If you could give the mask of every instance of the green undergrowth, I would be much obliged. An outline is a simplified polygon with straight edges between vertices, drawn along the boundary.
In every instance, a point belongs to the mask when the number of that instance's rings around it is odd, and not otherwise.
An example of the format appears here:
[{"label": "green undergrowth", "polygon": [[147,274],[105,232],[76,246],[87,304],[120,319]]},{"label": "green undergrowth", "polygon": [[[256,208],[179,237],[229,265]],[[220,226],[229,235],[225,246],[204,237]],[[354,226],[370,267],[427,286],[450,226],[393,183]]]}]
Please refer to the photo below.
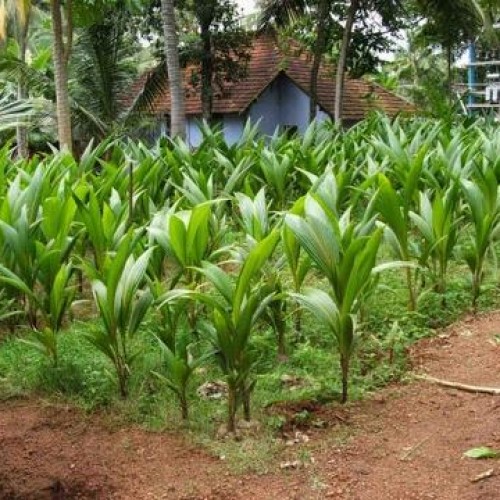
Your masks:
[{"label": "green undergrowth", "polygon": [[[265,472],[283,445],[279,432],[284,420],[268,409],[277,402],[309,400],[337,404],[340,387],[338,363],[334,340],[312,317],[304,314],[302,339],[296,340],[290,318],[288,332],[288,358],[280,363],[277,358],[276,341],[270,329],[263,324],[253,339],[254,348],[259,352],[258,381],[252,401],[253,419],[259,422],[259,428],[244,431],[244,440],[220,439],[218,433],[225,420],[226,412],[225,400],[206,400],[197,395],[197,388],[206,381],[222,380],[223,376],[214,364],[206,364],[196,372],[190,386],[190,421],[188,427],[182,423],[177,399],[154,373],[164,370],[155,337],[155,320],[151,318],[137,337],[136,347],[140,353],[134,364],[130,384],[130,397],[125,401],[119,398],[113,369],[108,360],[94,349],[85,337],[92,329],[101,327],[99,321],[75,322],[60,338],[59,364],[55,368],[42,354],[18,340],[30,335],[26,330],[5,336],[0,344],[0,401],[8,398],[41,396],[50,400],[69,402],[88,412],[98,412],[115,425],[139,424],[152,431],[181,431],[185,437],[204,446],[212,453],[228,463],[235,472],[249,471]],[[369,301],[362,315],[359,335],[352,369],[351,400],[361,400],[391,382],[400,380],[407,371],[407,348],[418,339],[434,335],[437,330],[457,320],[470,310],[470,286],[463,267],[453,271],[445,296],[429,291],[420,296],[418,312],[408,313],[406,306],[406,293],[399,271],[385,273],[377,291]],[[481,311],[498,307],[497,286],[486,282],[480,304]],[[282,380],[293,376],[297,381],[296,387],[290,388]]]}]

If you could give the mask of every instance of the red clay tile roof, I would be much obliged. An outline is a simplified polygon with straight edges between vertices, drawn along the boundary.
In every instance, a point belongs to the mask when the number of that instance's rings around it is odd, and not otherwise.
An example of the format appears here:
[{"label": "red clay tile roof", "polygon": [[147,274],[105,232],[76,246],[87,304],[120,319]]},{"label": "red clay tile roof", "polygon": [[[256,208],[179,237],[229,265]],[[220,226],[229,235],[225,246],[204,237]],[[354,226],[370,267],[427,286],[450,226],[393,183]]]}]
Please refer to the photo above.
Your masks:
[{"label": "red clay tile roof", "polygon": [[[285,54],[278,46],[274,35],[261,35],[255,38],[250,54],[246,77],[234,83],[227,84],[223,93],[214,94],[213,107],[213,114],[245,113],[250,106],[273,81],[279,75],[283,73],[305,92],[309,95],[311,63],[310,57],[304,53],[299,54],[291,51]],[[409,102],[377,85],[361,79],[347,79],[345,83],[345,91],[342,117],[346,120],[361,120],[369,110],[381,109],[391,116],[403,111],[414,111],[413,107]],[[334,109],[335,83],[333,66],[322,65],[318,80],[318,103],[324,111],[333,117]],[[188,90],[186,94],[186,115],[201,115],[200,87],[194,88],[190,85],[192,72],[196,69],[192,66],[184,70],[185,85]],[[153,102],[151,111],[155,114],[168,114],[170,109],[170,98],[167,84],[165,90]],[[137,93],[148,79],[148,73],[140,77],[133,90]]]}]

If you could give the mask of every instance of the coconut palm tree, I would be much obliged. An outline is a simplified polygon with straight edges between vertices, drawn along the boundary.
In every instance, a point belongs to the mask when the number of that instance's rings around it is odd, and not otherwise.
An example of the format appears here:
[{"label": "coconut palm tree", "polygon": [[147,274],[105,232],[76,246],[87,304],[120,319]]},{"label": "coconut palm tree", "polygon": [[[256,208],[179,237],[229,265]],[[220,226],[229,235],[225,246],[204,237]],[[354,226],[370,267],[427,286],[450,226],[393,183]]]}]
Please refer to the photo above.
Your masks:
[{"label": "coconut palm tree", "polygon": [[417,109],[435,116],[444,117],[455,111],[447,98],[446,73],[446,65],[442,55],[421,36],[421,31],[418,27],[404,31],[406,43],[394,51],[393,59],[389,62],[385,63],[381,69],[372,79],[379,84],[407,98],[416,105]]},{"label": "coconut palm tree", "polygon": [[327,49],[332,23],[338,23],[333,14],[335,7],[346,8],[336,72],[336,83],[334,103],[334,122],[340,125],[342,121],[342,106],[344,94],[345,75],[347,66],[347,59],[351,42],[353,30],[356,20],[361,16],[365,17],[375,11],[380,13],[382,18],[395,18],[402,0],[351,0],[347,5],[341,0],[261,0],[261,26],[265,27],[271,23],[281,26],[291,24],[298,18],[305,15],[314,15],[317,20],[310,80],[310,121],[315,120],[317,108],[317,90],[318,76],[322,57]]},{"label": "coconut palm tree", "polygon": [[427,20],[421,31],[421,35],[429,44],[436,43],[440,45],[446,58],[447,74],[447,88],[450,101],[452,97],[453,69],[453,52],[473,40],[481,31],[485,24],[486,19],[480,4],[477,0],[418,0],[417,4]]},{"label": "coconut palm tree", "polygon": [[[68,83],[68,64],[72,46],[72,0],[67,0],[64,7],[66,20],[66,26],[64,26],[62,12],[63,6],[61,0],[50,0],[50,8],[52,23],[54,74],[55,80],[57,121],[59,145],[61,149],[65,148],[72,152],[72,139],[71,118]],[[66,31],[66,41],[64,41],[64,31]]]},{"label": "coconut palm tree", "polygon": [[360,4],[360,0],[351,0],[346,14],[346,18],[337,66],[336,77],[336,85],[334,107],[334,119],[336,124],[341,124],[342,120],[342,109],[347,61],[347,57],[352,34],[352,31],[355,20]]},{"label": "coconut palm tree", "polygon": [[181,137],[185,136],[186,123],[185,110],[185,97],[182,76],[179,59],[178,42],[174,4],[173,0],[161,0],[161,7],[165,45],[165,54],[170,92],[171,106],[171,126],[170,135],[173,137],[177,136]]},{"label": "coconut palm tree", "polygon": [[130,93],[130,88],[137,76],[137,64],[140,52],[140,46],[128,28],[127,23],[131,12],[124,4],[116,5],[107,11],[113,15],[105,15],[93,25],[79,29],[73,50],[73,55],[69,70],[71,85],[70,93],[73,135],[75,150],[85,146],[92,139],[99,141],[110,135],[116,135],[136,128],[141,117],[136,106],[141,103],[135,102],[128,110],[123,104],[123,97]]},{"label": "coconut palm tree", "polygon": [[[15,22],[15,36],[19,49],[19,58],[22,63],[26,62],[26,57],[28,41],[28,34],[32,8],[32,4],[30,0],[5,0],[0,5],[0,41],[5,39],[7,34],[6,26],[8,18],[12,17]],[[17,144],[17,152],[19,157],[28,157],[28,146],[27,127],[20,122],[16,128]],[[27,91],[25,83],[22,78],[18,79],[17,97],[19,101],[26,99],[27,95]],[[16,12],[14,16],[9,16],[12,11]]]}]

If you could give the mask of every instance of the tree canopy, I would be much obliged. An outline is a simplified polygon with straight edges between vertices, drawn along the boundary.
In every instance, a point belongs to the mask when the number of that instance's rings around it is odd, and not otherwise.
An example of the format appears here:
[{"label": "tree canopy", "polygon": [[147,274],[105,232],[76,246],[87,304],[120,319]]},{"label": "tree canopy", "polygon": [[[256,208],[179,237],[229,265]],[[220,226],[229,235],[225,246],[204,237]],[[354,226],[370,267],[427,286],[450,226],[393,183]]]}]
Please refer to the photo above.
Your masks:
[{"label": "tree canopy", "polygon": [[[25,119],[0,132],[5,136],[17,129],[17,141],[20,155],[27,155],[27,143],[35,144],[38,137],[79,149],[92,139],[133,133],[139,127],[157,126],[148,120],[148,106],[163,88],[167,76],[165,34],[175,30],[176,50],[170,54],[178,60],[180,68],[192,67],[177,79],[178,91],[169,94],[181,101],[188,87],[199,90],[203,118],[211,122],[214,95],[224,91],[225,86],[245,77],[251,43],[256,30],[273,28],[283,40],[291,38],[312,54],[311,87],[311,118],[315,117],[318,71],[322,62],[327,61],[337,67],[336,110],[335,117],[340,123],[342,116],[343,84],[346,76],[370,78],[411,99],[423,110],[453,106],[452,82],[461,76],[454,66],[469,42],[479,37],[491,37],[491,27],[500,13],[498,0],[262,0],[258,2],[258,23],[252,18],[245,22],[236,0],[170,0],[175,17],[173,24],[167,22],[160,0],[137,2],[126,0],[58,0],[30,2],[23,0],[1,0],[0,5],[0,84],[4,101],[27,114]],[[142,89],[135,84],[145,71],[150,72]],[[35,103],[44,99],[43,114]],[[130,96],[133,88],[145,95]]]}]

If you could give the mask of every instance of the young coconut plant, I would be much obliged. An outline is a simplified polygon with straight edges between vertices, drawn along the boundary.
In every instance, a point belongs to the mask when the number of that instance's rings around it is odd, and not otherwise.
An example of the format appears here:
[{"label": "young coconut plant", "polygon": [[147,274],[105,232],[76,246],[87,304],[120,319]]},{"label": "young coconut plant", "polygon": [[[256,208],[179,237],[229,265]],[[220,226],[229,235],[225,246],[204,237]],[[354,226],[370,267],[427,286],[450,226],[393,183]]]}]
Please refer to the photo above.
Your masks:
[{"label": "young coconut plant", "polygon": [[[419,185],[428,174],[427,160],[429,151],[440,128],[439,124],[432,126],[427,123],[422,124],[411,136],[405,132],[400,122],[396,122],[392,125],[386,120],[383,127],[385,138],[376,138],[373,142],[375,151],[387,167],[384,174],[378,173],[378,191],[376,197],[376,207],[386,225],[386,237],[398,259],[409,263],[414,258],[414,250],[411,239],[411,222],[409,213],[418,203]],[[417,293],[411,266],[406,266],[406,272],[407,286],[409,295],[408,310],[413,311],[417,309]]]},{"label": "young coconut plant", "polygon": [[[158,245],[161,255],[156,255],[156,274],[162,274],[166,264],[173,265],[173,276],[168,285],[171,290],[181,281],[186,288],[195,288],[202,278],[198,268],[205,261],[211,260],[225,249],[218,249],[220,234],[213,234],[212,211],[215,204],[211,202],[205,202],[189,210],[176,211],[175,206],[171,210],[159,212],[154,218],[148,230],[150,239]],[[196,306],[194,302],[188,305],[187,315],[190,327],[194,331],[197,320],[197,311]]]},{"label": "young coconut plant", "polygon": [[188,328],[182,329],[178,327],[185,308],[185,296],[182,291],[178,293],[174,290],[159,300],[158,309],[162,322],[157,337],[161,351],[162,364],[165,368],[161,373],[153,372],[157,377],[166,383],[167,387],[174,392],[178,398],[180,405],[182,420],[187,421],[189,417],[188,392],[189,383],[195,370],[214,354],[211,350],[204,352],[200,356],[192,333]]},{"label": "young coconut plant", "polygon": [[488,252],[493,249],[493,245],[500,235],[500,205],[499,186],[493,169],[478,173],[475,180],[462,180],[462,188],[469,211],[474,232],[469,245],[465,251],[465,259],[472,273],[472,305],[475,312],[477,308],[477,301],[480,295],[481,287],[484,277],[484,266]]},{"label": "young coconut plant", "polygon": [[28,320],[34,334],[33,340],[25,341],[42,351],[57,365],[58,358],[57,335],[61,328],[65,314],[73,302],[75,290],[71,283],[74,269],[70,262],[71,253],[77,240],[77,235],[71,235],[73,218],[76,210],[73,200],[68,197],[64,200],[52,197],[45,199],[41,208],[42,218],[33,223],[29,224],[27,207],[22,208],[19,216],[11,225],[0,219],[0,233],[3,238],[3,260],[6,265],[0,265],[0,281],[21,293],[25,301]]},{"label": "young coconut plant", "polygon": [[[54,172],[54,167],[47,167],[44,177],[44,165],[39,164],[31,176],[21,169],[11,181],[5,193],[0,206],[0,238],[1,246],[0,257],[2,264],[22,281],[28,289],[33,290],[38,279],[40,270],[38,262],[42,255],[49,254],[52,250],[59,251],[68,255],[64,248],[74,213],[68,206],[67,199],[62,192],[62,198],[53,196],[52,192],[54,188],[50,183],[51,178],[50,174]],[[37,306],[29,295],[24,294],[23,300],[30,326],[36,329],[37,323]],[[53,208],[53,202],[57,198],[59,205],[56,212]],[[47,227],[54,227],[54,231],[48,234]],[[65,221],[64,227],[60,227],[61,221]],[[53,275],[57,270],[57,264],[54,268]],[[49,282],[47,293],[51,290]],[[54,186],[61,188],[61,183]],[[52,256],[51,260],[57,257]]]},{"label": "young coconut plant", "polygon": [[336,338],[340,359],[342,386],[342,404],[348,400],[348,386],[350,363],[355,344],[356,325],[355,316],[367,295],[367,290],[372,284],[371,276],[375,269],[376,257],[383,233],[382,228],[374,229],[375,223],[373,218],[364,220],[357,224],[351,221],[349,211],[345,212],[340,218],[324,204],[319,197],[310,194],[305,197],[304,208],[304,215],[286,214],[285,224],[293,233],[318,270],[327,278],[330,286],[329,293],[317,288],[307,288],[301,293],[292,293],[293,297],[319,321],[325,325]]},{"label": "young coconut plant", "polygon": [[[381,215],[384,223],[385,232],[385,236],[393,252],[398,259],[409,264],[411,263],[416,253],[416,249],[411,239],[410,222],[411,224],[410,209],[412,205],[412,200],[416,192],[418,176],[420,173],[420,169],[416,168],[411,175],[409,174],[405,187],[400,193],[395,189],[387,177],[382,174],[378,174],[378,179],[379,187],[374,199],[375,201],[375,207]],[[408,307],[408,311],[415,311],[417,307],[417,293],[414,281],[414,273],[410,265],[406,266],[406,282],[409,296]]]},{"label": "young coconut plant", "polygon": [[42,292],[37,294],[33,288],[31,300],[38,304],[37,309],[42,312],[43,326],[35,329],[33,345],[52,358],[54,365],[58,364],[58,356],[57,339],[66,313],[70,308],[74,300],[76,289],[72,279],[74,274],[75,268],[72,263],[72,252],[79,238],[79,234],[73,234],[73,223],[76,211],[76,206],[72,198],[68,194],[65,199],[54,197],[46,198],[42,205],[42,218],[40,226],[40,239],[47,242],[36,241],[36,268],[37,282]]},{"label": "young coconut plant", "polygon": [[[58,365],[58,335],[62,328],[65,315],[71,306],[74,300],[76,290],[75,285],[70,282],[75,268],[71,264],[65,263],[60,266],[54,278],[49,294],[43,297],[43,301],[41,305],[41,311],[43,312],[44,324],[42,328],[34,330],[34,337],[33,342],[27,339],[22,341],[33,346],[52,359],[54,366]],[[34,297],[34,301],[39,299]]]},{"label": "young coconut plant", "polygon": [[87,274],[91,280],[94,299],[100,314],[104,328],[95,331],[87,335],[88,340],[100,351],[111,360],[114,365],[122,398],[126,398],[128,394],[128,381],[131,371],[131,365],[138,353],[133,351],[131,343],[153,301],[153,295],[148,287],[144,286],[149,260],[154,248],[148,249],[137,258],[133,257],[140,234],[133,234],[130,230],[118,244],[115,252],[107,254],[101,271],[88,264],[83,264]]},{"label": "young coconut plant", "polygon": [[213,246],[210,223],[213,204],[209,202],[195,206],[192,210],[183,210],[177,211],[175,206],[167,211],[162,211],[156,214],[148,230],[150,236],[163,251],[166,258],[175,265],[175,273],[171,285],[172,289],[181,280],[189,287],[198,280],[196,268],[205,260],[210,260]]},{"label": "young coconut plant", "polygon": [[[256,244],[246,256],[235,279],[220,267],[206,262],[199,270],[218,293],[184,290],[185,296],[204,303],[212,310],[211,342],[215,350],[215,355],[221,369],[225,376],[228,387],[228,404],[227,431],[233,434],[236,430],[236,414],[239,407],[243,404],[245,420],[250,420],[250,398],[256,382],[253,372],[257,360],[250,341],[253,329],[273,298],[266,284],[260,278],[262,268],[271,256],[279,239],[279,232],[273,231],[265,238]],[[173,290],[163,299],[168,301],[172,294],[178,294],[179,290]]]},{"label": "young coconut plant", "polygon": [[[98,197],[93,188],[88,188],[82,185],[78,185],[73,192],[73,198],[77,206],[77,220],[82,223],[85,229],[85,241],[89,243],[90,248],[93,255],[94,267],[99,270],[102,270],[109,252],[115,249],[127,231],[128,215],[128,208],[126,203],[122,201],[117,191],[112,190],[109,202],[104,201],[100,202]],[[84,245],[84,252],[87,246]]]},{"label": "young coconut plant", "polygon": [[[289,270],[292,276],[293,286],[293,292],[297,294],[301,292],[304,281],[311,267],[311,258],[301,250],[301,246],[298,239],[290,228],[285,224],[282,228],[281,238],[284,252],[287,262]],[[293,319],[296,339],[300,340],[302,333],[302,309],[299,307],[293,311]],[[300,198],[291,209],[289,213],[293,215],[303,215],[305,198]]]},{"label": "young coconut plant", "polygon": [[420,202],[418,212],[410,212],[409,215],[415,226],[422,236],[423,243],[419,258],[421,264],[426,266],[429,270],[437,292],[444,294],[446,290],[446,277],[449,263],[452,258],[458,239],[458,225],[461,220],[458,213],[460,197],[460,191],[458,183],[454,183],[443,193],[437,190],[432,197],[427,193],[420,193]]},{"label": "young coconut plant", "polygon": [[259,166],[262,173],[262,183],[270,187],[276,210],[285,210],[289,198],[289,194],[288,190],[292,185],[291,179],[293,178],[293,151],[286,151],[282,153],[278,153],[270,149],[263,149],[259,162]]},{"label": "young coconut plant", "polygon": [[42,314],[42,326],[33,325],[33,339],[21,339],[22,342],[35,348],[51,359],[54,366],[58,365],[58,334],[61,330],[65,314],[73,302],[76,288],[70,284],[73,271],[72,264],[63,263],[56,272],[49,293],[38,294],[30,288],[13,272],[0,265],[0,281],[5,284],[16,289],[25,295],[36,310]]},{"label": "young coconut plant", "polygon": [[33,296],[33,291],[37,282],[37,265],[36,261],[37,251],[37,243],[39,232],[40,220],[29,221],[28,206],[23,206],[20,210],[19,216],[12,220],[0,219],[0,237],[2,242],[0,275],[2,276],[2,282],[12,287],[22,294],[22,300],[30,328],[37,328],[37,303]]},{"label": "young coconut plant", "polygon": [[[272,225],[270,221],[271,218],[266,200],[265,188],[262,188],[253,199],[246,195],[241,193],[235,195],[238,205],[240,216],[238,221],[245,233],[246,238],[247,248],[241,248],[242,252],[249,251],[257,243],[266,237],[270,233]],[[283,292],[282,269],[285,259],[279,259],[279,262],[273,262],[271,266],[266,266],[264,270],[265,279],[270,289],[274,290],[274,298],[266,312],[265,318],[271,326],[276,334],[278,359],[282,360],[286,359],[286,296]]]}]

